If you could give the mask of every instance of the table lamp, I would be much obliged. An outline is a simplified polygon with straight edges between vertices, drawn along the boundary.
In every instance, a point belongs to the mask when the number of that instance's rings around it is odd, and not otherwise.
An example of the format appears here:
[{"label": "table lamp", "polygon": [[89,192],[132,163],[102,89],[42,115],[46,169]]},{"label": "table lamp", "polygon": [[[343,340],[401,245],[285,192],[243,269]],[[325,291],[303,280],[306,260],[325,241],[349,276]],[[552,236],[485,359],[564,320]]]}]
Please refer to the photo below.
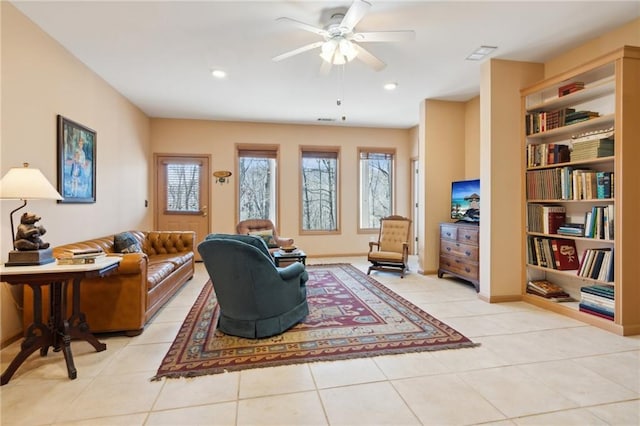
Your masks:
[{"label": "table lamp", "polygon": [[[39,265],[53,262],[52,249],[39,238],[46,231],[39,226],[35,226],[37,232],[31,232],[28,238],[24,239],[23,235],[16,236],[13,217],[14,213],[23,208],[27,205],[27,200],[41,199],[62,200],[61,196],[45,177],[39,169],[29,168],[29,163],[24,163],[22,167],[11,168],[0,181],[0,199],[18,199],[23,201],[22,205],[10,212],[11,233],[13,242],[13,250],[9,252],[8,261],[5,266]],[[39,220],[41,219],[34,215]]]}]

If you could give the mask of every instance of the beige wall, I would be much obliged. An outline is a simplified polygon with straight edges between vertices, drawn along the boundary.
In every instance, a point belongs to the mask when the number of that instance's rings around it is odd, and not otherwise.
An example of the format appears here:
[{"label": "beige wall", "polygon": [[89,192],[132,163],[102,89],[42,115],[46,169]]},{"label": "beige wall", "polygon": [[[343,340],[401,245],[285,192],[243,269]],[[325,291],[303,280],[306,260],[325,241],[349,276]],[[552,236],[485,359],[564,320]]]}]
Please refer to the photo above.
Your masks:
[{"label": "beige wall", "polygon": [[472,179],[479,178],[480,174],[480,97],[477,96],[465,103],[465,146],[464,150],[465,164],[465,179]]},{"label": "beige wall", "polygon": [[446,221],[450,221],[450,198],[451,182],[455,180],[461,180],[465,178],[465,103],[461,102],[426,100],[422,103],[420,116],[421,122],[420,147],[420,173],[422,177],[423,193],[424,198],[420,202],[425,215],[419,238],[420,245],[419,260],[421,272],[427,274],[436,272],[438,267],[439,251],[439,224]]},{"label": "beige wall", "polygon": [[[238,122],[158,119],[151,119],[151,141],[153,153],[204,153],[212,155],[212,170],[231,170],[234,174],[231,179],[231,184],[222,186],[211,183],[211,232],[234,233],[237,220],[237,172],[235,156],[236,144],[267,144],[279,146],[279,185],[278,228],[281,235],[290,237],[311,256],[361,254],[368,251],[368,241],[378,235],[357,233],[358,191],[358,147],[394,148],[396,152],[396,187],[395,214],[406,216],[410,214],[410,172],[411,130],[303,125],[290,125]],[[301,146],[340,146],[340,183],[339,216],[341,232],[336,235],[300,235],[300,220],[299,151]]]},{"label": "beige wall", "polygon": [[606,54],[625,45],[640,46],[640,17],[600,37],[588,41],[576,48],[562,54],[548,61],[544,65],[544,78],[549,78],[566,71],[590,60]]},{"label": "beige wall", "polygon": [[[57,179],[56,140],[56,115],[60,114],[97,131],[97,200],[95,204],[58,204],[54,201],[30,201],[26,209],[42,216],[41,224],[48,230],[43,239],[54,245],[110,234],[117,230],[132,229],[148,229],[151,225],[150,209],[144,208],[144,200],[149,198],[149,121],[147,117],[20,13],[9,2],[0,3],[1,13],[1,77],[2,91],[0,167],[2,176],[12,167],[19,166],[25,161],[40,169],[55,187]],[[0,342],[4,342],[22,331],[21,314],[17,307],[21,302],[21,291],[2,282],[0,286],[1,301],[0,308],[1,327]],[[20,205],[18,200],[3,200],[0,204],[0,255],[4,261],[12,246],[9,219],[9,212]]]},{"label": "beige wall", "polygon": [[492,59],[483,64],[481,70],[480,105],[480,152],[481,206],[480,241],[480,297],[493,301],[517,300],[521,293],[522,248],[521,239],[523,229],[522,166],[524,162],[521,141],[522,119],[520,109],[520,88],[525,87],[541,79],[543,70],[542,64],[527,63]]}]

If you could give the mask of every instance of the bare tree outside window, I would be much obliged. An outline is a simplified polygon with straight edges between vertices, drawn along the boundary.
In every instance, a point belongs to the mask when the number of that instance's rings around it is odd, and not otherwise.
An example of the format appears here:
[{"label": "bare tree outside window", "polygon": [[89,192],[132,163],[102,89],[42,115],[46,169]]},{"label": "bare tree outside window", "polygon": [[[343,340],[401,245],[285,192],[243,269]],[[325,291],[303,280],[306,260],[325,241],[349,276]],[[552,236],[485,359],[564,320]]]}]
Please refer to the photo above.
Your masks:
[{"label": "bare tree outside window", "polygon": [[338,186],[337,179],[337,152],[319,152],[303,151],[301,168],[302,178],[302,229],[306,231],[334,231],[338,229],[337,208],[337,190]]},{"label": "bare tree outside window", "polygon": [[276,220],[275,207],[276,209],[276,195],[275,180],[276,166],[275,151],[273,155],[275,158],[270,158],[264,155],[259,155],[241,151],[239,161],[239,220],[254,219],[271,219],[275,224]]},{"label": "bare tree outside window", "polygon": [[360,229],[377,229],[380,225],[380,219],[392,214],[393,204],[393,167],[394,157],[392,153],[365,151],[360,151]]},{"label": "bare tree outside window", "polygon": [[200,164],[188,163],[173,163],[167,165],[166,169],[167,183],[166,187],[167,193],[167,203],[166,210],[176,212],[199,212],[200,208]]}]

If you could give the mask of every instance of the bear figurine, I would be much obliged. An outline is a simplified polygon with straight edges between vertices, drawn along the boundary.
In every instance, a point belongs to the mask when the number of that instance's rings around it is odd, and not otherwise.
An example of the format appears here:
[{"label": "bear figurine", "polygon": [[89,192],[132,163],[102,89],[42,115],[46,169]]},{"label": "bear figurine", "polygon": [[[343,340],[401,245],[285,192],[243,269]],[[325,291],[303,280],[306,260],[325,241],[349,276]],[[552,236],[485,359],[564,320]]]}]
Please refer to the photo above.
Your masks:
[{"label": "bear figurine", "polygon": [[14,243],[15,249],[20,251],[44,249],[49,248],[50,244],[45,242],[40,237],[46,233],[46,229],[42,226],[35,224],[42,218],[33,213],[26,212],[21,217],[21,222],[17,229],[16,239]]}]

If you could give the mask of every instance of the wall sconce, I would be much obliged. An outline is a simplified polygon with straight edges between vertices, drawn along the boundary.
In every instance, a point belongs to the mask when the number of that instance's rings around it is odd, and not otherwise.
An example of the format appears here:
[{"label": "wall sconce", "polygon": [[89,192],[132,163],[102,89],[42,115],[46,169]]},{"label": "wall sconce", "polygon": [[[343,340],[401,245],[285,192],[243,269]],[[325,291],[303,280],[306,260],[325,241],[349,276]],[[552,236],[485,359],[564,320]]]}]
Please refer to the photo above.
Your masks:
[{"label": "wall sconce", "polygon": [[213,176],[215,177],[216,181],[216,183],[224,184],[229,182],[229,178],[232,174],[232,172],[223,170],[219,171],[217,171],[213,172]]}]

